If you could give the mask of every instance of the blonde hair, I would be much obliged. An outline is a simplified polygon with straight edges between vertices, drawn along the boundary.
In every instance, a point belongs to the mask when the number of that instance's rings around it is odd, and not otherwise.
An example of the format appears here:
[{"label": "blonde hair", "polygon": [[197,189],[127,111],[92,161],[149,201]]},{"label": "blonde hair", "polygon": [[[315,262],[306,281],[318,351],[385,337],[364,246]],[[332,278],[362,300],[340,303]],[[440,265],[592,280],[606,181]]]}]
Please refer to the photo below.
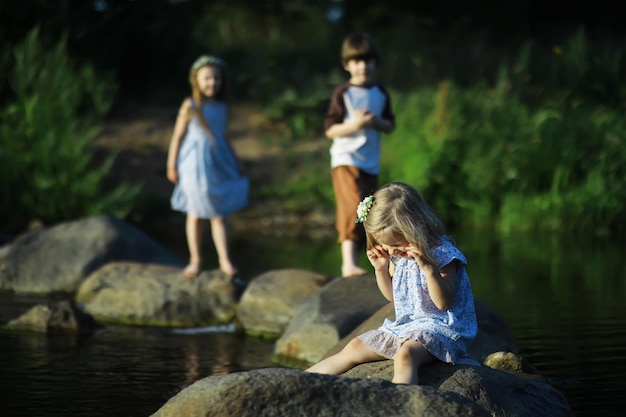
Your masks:
[{"label": "blonde hair", "polygon": [[422,255],[429,263],[436,264],[432,251],[441,236],[445,235],[445,228],[442,222],[417,190],[409,185],[399,182],[392,182],[379,189],[374,195],[374,201],[366,219],[363,223],[366,233],[368,250],[381,243],[387,244],[406,241],[420,251]]},{"label": "blonde hair", "polygon": [[347,36],[343,41],[341,54],[342,64],[345,66],[352,59],[362,59],[366,60],[371,58],[378,62],[378,53],[374,42],[368,34],[361,32],[357,32]]},{"label": "blonde hair", "polygon": [[227,75],[225,62],[219,58],[207,55],[203,55],[196,60],[192,65],[189,72],[189,81],[192,92],[192,100],[194,105],[190,107],[187,120],[191,119],[192,116],[196,116],[207,133],[212,144],[214,142],[213,133],[208,122],[201,112],[202,105],[202,101],[207,98],[200,90],[197,78],[197,74],[200,69],[206,66],[218,69],[222,78],[221,86],[214,99],[221,101],[226,101],[227,83]]}]

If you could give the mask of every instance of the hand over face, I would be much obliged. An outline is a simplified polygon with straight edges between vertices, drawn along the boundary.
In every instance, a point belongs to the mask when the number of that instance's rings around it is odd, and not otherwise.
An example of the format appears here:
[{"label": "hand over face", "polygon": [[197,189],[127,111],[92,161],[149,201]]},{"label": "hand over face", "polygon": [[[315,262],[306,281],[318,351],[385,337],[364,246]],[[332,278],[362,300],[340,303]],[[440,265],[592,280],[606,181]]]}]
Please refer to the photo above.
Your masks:
[{"label": "hand over face", "polygon": [[411,245],[410,245],[406,248],[407,252],[407,256],[414,258],[421,269],[424,269],[431,265],[427,263],[427,262],[423,257],[421,252],[416,248],[415,248]]},{"label": "hand over face", "polygon": [[367,254],[368,259],[376,271],[384,270],[388,270],[389,266],[389,253],[385,250],[379,244],[377,246],[371,249],[367,250],[366,254]]},{"label": "hand over face", "polygon": [[386,244],[378,245],[379,249],[386,252],[389,256],[390,255],[406,258],[414,258],[420,267],[420,268],[424,268],[427,264],[422,255],[422,252],[411,244],[407,242],[402,242],[400,243],[395,243],[390,245]]}]

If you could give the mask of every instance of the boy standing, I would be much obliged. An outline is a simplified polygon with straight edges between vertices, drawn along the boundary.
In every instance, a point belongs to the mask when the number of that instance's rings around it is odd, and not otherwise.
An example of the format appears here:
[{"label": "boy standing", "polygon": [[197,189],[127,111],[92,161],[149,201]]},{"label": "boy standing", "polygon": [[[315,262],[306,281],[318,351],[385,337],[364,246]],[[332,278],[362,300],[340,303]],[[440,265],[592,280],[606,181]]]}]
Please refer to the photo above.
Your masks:
[{"label": "boy standing", "polygon": [[362,224],[356,224],[356,209],[361,200],[375,191],[377,187],[380,157],[380,132],[390,133],[394,128],[394,121],[389,94],[380,84],[373,82],[378,62],[378,54],[371,38],[366,33],[354,33],[346,37],[342,45],[341,55],[343,67],[350,75],[349,81],[336,88],[332,95],[325,121],[325,135],[333,141],[330,150],[333,188],[336,200],[336,225],[342,256],[342,277],[349,277],[362,275],[367,272],[358,265],[359,251],[365,242],[365,234]]}]

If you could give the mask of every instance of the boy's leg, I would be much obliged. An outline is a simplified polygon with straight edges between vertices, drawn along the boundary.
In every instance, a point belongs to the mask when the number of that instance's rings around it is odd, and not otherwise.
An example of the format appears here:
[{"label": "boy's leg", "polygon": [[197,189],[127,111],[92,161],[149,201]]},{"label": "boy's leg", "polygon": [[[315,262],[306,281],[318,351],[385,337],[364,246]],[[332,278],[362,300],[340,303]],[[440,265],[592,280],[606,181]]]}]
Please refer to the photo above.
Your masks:
[{"label": "boy's leg", "polygon": [[385,359],[372,350],[358,338],[354,338],[338,353],[324,359],[306,370],[308,372],[336,375],[341,374],[355,366],[363,363],[377,361]]},{"label": "boy's leg", "polygon": [[432,362],[436,359],[419,341],[408,340],[401,345],[394,358],[394,374],[392,382],[399,384],[409,384],[418,385],[418,367]]},{"label": "boy's leg", "polygon": [[210,220],[211,224],[211,231],[213,240],[218,256],[218,260],[220,268],[223,272],[229,276],[232,276],[237,273],[237,270],[231,262],[228,251],[228,243],[226,225],[224,219],[220,218],[214,218]]},{"label": "boy's leg", "polygon": [[193,277],[197,276],[201,269],[202,259],[201,255],[202,231],[203,221],[198,217],[188,214],[186,218],[186,232],[187,242],[190,254],[189,264],[187,266],[183,271],[184,275],[188,277]]},{"label": "boy's leg", "polygon": [[367,272],[358,266],[359,256],[359,251],[365,243],[365,236],[363,225],[355,223],[357,217],[356,210],[361,200],[375,191],[377,184],[377,176],[366,173],[353,166],[341,166],[332,169],[332,179],[336,202],[336,226],[338,233],[338,241],[341,245],[342,255],[342,276],[355,276],[362,275]]}]

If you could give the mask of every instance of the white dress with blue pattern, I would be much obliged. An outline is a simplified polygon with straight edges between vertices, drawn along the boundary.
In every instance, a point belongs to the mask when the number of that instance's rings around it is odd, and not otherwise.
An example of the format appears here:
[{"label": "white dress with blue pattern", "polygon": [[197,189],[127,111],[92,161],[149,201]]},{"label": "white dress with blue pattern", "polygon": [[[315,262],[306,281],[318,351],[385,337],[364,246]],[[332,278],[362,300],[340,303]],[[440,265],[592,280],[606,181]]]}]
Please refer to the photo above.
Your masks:
[{"label": "white dress with blue pattern", "polygon": [[208,136],[206,131],[196,116],[192,117],[188,124],[178,155],[177,166],[179,181],[175,187],[171,197],[171,205],[172,209],[193,215],[202,219],[223,218],[241,209],[247,204],[248,188],[247,178],[241,175],[239,171],[239,164],[226,138],[228,107],[223,101],[203,102],[201,110],[210,127],[213,134],[213,142]]},{"label": "white dress with blue pattern", "polygon": [[477,322],[472,292],[465,266],[467,262],[465,257],[447,237],[442,237],[439,245],[433,253],[440,269],[454,260],[458,261],[455,296],[450,308],[444,311],[438,309],[429,296],[425,274],[421,271],[414,258],[391,257],[395,267],[392,282],[396,321],[386,320],[380,328],[362,334],[358,337],[374,351],[392,360],[401,344],[408,340],[418,341],[435,357],[444,362],[478,365],[477,361],[467,354],[467,348],[477,334]]}]

